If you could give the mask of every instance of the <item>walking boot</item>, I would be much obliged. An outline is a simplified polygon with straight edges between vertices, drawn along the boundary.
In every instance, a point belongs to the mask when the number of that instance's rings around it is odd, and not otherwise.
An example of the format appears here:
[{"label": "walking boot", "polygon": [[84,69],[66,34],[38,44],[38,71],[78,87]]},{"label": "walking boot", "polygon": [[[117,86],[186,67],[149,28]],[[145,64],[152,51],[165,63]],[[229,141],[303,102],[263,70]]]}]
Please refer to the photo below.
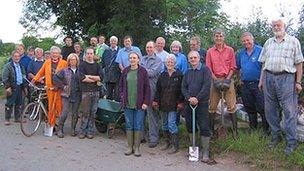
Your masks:
[{"label": "walking boot", "polygon": [[22,106],[18,105],[19,106],[15,105],[14,110],[14,114],[15,118],[14,122],[19,123],[21,121],[20,116],[21,118],[21,113],[20,115],[21,111],[21,107]]},{"label": "walking boot", "polygon": [[57,133],[57,137],[60,138],[64,138],[63,128],[63,124],[60,123],[58,127]]},{"label": "walking boot", "polygon": [[202,155],[201,160],[201,162],[205,163],[209,165],[213,165],[216,164],[216,161],[210,158],[209,146],[210,142],[210,137],[202,136],[201,135],[201,140],[202,152],[201,157]]},{"label": "walking boot", "polygon": [[5,107],[5,123],[3,124],[8,125],[10,125],[10,120],[12,112],[12,107],[6,106]]},{"label": "walking boot", "polygon": [[232,131],[233,137],[235,140],[238,136],[238,128],[237,121],[237,117],[236,113],[231,113],[230,116],[231,116],[232,126]]},{"label": "walking boot", "polygon": [[212,139],[216,139],[215,130],[215,126],[214,128],[215,124],[215,113],[209,113],[209,121],[210,119],[209,125],[211,133],[211,135]]},{"label": "walking boot", "polygon": [[164,145],[161,147],[161,151],[162,149],[163,151],[168,149],[170,146],[170,142],[169,135],[170,137],[169,131],[164,131],[164,140],[165,138]]},{"label": "walking boot", "polygon": [[76,117],[72,117],[71,128],[71,136],[75,137],[77,135],[76,131],[76,127],[78,119],[77,115]]},{"label": "walking boot", "polygon": [[134,131],[134,146],[135,146],[134,150],[134,154],[136,157],[140,157],[141,155],[140,151],[139,150],[140,145],[141,141],[140,143],[141,139],[141,131]]},{"label": "walking boot", "polygon": [[179,142],[177,133],[173,134],[171,134],[171,141],[173,145],[173,146],[168,153],[169,154],[174,154],[178,152],[179,148]]},{"label": "walking boot", "polygon": [[127,141],[128,145],[128,149],[123,153],[126,155],[131,155],[133,152],[134,138],[134,132],[132,131],[126,131]]}]

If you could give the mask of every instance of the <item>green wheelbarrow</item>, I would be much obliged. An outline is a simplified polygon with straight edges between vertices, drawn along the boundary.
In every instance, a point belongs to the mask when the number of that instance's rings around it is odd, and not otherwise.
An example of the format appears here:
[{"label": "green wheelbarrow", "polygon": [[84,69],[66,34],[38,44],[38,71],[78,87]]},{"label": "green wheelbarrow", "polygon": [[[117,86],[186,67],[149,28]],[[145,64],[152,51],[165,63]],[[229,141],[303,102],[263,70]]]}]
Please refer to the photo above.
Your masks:
[{"label": "green wheelbarrow", "polygon": [[96,114],[95,122],[95,126],[98,132],[103,133],[107,133],[108,138],[112,138],[116,127],[117,127],[119,124],[124,131],[124,122],[123,111],[119,102],[107,99],[100,99],[99,101],[98,108]]}]

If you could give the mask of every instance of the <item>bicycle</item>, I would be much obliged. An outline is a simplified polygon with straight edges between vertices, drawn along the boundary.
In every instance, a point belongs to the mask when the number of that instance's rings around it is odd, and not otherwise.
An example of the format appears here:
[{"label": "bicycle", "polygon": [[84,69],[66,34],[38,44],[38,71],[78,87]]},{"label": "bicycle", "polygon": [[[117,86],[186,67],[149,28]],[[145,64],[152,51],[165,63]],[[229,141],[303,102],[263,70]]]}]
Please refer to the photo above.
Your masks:
[{"label": "bicycle", "polygon": [[33,84],[26,79],[29,83],[30,86],[34,88],[34,92],[37,92],[38,96],[34,100],[34,101],[27,104],[23,111],[21,115],[21,130],[24,135],[28,137],[32,136],[38,129],[43,118],[46,123],[48,122],[47,108],[46,108],[44,103],[43,102],[47,97],[46,91],[47,87],[39,87]]}]

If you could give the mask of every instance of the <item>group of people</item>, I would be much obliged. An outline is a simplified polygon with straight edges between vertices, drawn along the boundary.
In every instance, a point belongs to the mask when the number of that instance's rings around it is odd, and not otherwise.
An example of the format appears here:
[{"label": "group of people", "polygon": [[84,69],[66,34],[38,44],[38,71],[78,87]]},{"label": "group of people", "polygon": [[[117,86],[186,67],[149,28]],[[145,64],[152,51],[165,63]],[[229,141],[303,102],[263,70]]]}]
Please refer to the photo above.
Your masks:
[{"label": "group of people", "polygon": [[[82,139],[86,137],[90,139],[94,137],[94,119],[100,96],[100,85],[105,84],[107,89],[106,98],[121,102],[125,117],[127,142],[128,146],[125,155],[141,156],[139,148],[143,138],[144,124],[146,116],[148,121],[149,148],[155,148],[160,142],[160,126],[165,140],[162,150],[168,150],[169,155],[179,151],[178,126],[181,114],[185,117],[187,130],[192,140],[192,108],[195,108],[195,126],[199,131],[201,138],[202,156],[200,161],[210,164],[215,164],[214,160],[210,158],[209,151],[210,137],[226,137],[225,127],[217,122],[218,114],[216,112],[220,98],[225,99],[234,138],[238,137],[236,109],[236,95],[234,81],[234,75],[240,78],[242,100],[246,111],[249,115],[250,129],[258,129],[257,115],[260,114],[262,121],[262,127],[266,135],[270,127],[272,138],[269,144],[270,149],[275,148],[282,138],[281,130],[285,132],[287,143],[285,150],[286,155],[292,154],[297,145],[296,128],[298,94],[302,89],[301,83],[303,58],[299,41],[285,32],[285,23],[281,20],[276,20],[271,23],[274,35],[265,43],[263,48],[255,43],[252,33],[248,32],[242,34],[241,41],[244,46],[236,56],[234,50],[225,43],[225,32],[221,29],[215,29],[213,35],[214,45],[206,51],[200,47],[201,41],[199,37],[195,36],[190,39],[190,51],[186,56],[183,52],[181,43],[176,40],[170,44],[170,54],[164,50],[166,41],[163,37],[159,37],[154,41],[147,42],[145,48],[147,54],[143,56],[140,49],[132,44],[132,37],[126,35],[123,40],[124,48],[118,47],[118,39],[115,35],[110,38],[110,46],[106,45],[104,36],[99,36],[99,43],[97,37],[92,37],[90,41],[90,47],[83,52],[80,43],[73,43],[71,36],[65,38],[66,45],[61,49],[55,46],[50,49],[50,56],[47,60],[43,58],[43,51],[40,47],[35,49],[34,60],[24,54],[24,45],[18,45],[11,58],[10,62],[4,66],[2,79],[6,90],[7,98],[5,113],[5,124],[9,126],[13,105],[15,109],[15,121],[20,123],[20,112],[22,104],[22,95],[26,93],[26,85],[23,79],[24,73],[34,83],[47,86],[48,112],[50,130],[58,123],[57,137],[64,138],[63,128],[68,112],[72,113],[72,128],[71,135]],[[80,132],[75,132],[77,121],[80,116],[81,122]],[[281,129],[280,122],[283,113],[284,117],[285,127]],[[78,117],[79,105],[81,110]]]}]

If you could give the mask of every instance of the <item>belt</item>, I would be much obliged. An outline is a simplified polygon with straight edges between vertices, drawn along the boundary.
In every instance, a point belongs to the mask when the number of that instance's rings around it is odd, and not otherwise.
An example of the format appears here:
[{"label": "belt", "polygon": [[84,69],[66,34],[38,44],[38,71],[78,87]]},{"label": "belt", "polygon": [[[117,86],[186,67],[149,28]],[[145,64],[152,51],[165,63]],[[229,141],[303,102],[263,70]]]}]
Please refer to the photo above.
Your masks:
[{"label": "belt", "polygon": [[271,74],[276,75],[288,74],[292,74],[294,73],[290,73],[286,71],[278,72],[273,72],[268,70],[264,70],[267,72]]}]

